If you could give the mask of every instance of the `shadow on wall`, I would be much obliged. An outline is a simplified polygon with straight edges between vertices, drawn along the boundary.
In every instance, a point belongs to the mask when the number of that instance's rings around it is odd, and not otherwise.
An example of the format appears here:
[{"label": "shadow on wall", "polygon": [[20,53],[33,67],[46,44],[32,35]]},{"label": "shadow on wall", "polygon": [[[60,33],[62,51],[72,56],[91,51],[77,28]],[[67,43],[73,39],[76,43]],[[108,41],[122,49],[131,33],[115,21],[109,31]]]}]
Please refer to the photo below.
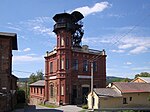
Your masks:
[{"label": "shadow on wall", "polygon": [[36,106],[34,105],[29,105],[28,108],[25,109],[24,112],[64,112],[62,110],[54,109],[36,109]]}]

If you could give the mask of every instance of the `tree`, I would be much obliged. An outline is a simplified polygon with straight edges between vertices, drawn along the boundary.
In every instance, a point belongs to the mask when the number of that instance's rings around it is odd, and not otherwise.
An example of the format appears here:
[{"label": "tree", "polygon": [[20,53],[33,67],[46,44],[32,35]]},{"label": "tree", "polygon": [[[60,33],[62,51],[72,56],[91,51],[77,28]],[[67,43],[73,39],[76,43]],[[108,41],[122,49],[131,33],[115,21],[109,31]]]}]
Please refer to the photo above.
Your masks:
[{"label": "tree", "polygon": [[141,72],[140,74],[136,74],[135,77],[135,78],[140,77],[150,77],[150,73],[146,72]]},{"label": "tree", "polygon": [[29,84],[36,82],[36,81],[44,79],[43,75],[44,77],[44,75],[42,71],[43,70],[39,70],[35,73],[32,73],[29,77]]}]

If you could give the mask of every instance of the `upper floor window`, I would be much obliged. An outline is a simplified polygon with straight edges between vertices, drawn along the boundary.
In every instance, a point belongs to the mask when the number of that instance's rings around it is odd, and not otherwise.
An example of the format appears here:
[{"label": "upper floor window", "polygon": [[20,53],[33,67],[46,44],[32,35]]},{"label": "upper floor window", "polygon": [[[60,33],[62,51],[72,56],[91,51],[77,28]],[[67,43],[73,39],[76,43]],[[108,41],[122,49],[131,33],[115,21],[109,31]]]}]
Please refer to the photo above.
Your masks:
[{"label": "upper floor window", "polygon": [[66,70],[70,69],[69,68],[69,59],[66,59]]},{"label": "upper floor window", "polygon": [[88,70],[88,62],[89,61],[85,60],[83,62],[83,71],[87,72]]},{"label": "upper floor window", "polygon": [[93,62],[93,71],[96,72],[97,72],[97,62]]},{"label": "upper floor window", "polygon": [[61,59],[61,69],[64,69],[64,59]]},{"label": "upper floor window", "polygon": [[62,47],[63,45],[64,47],[64,37],[61,37],[61,43],[60,41]]},{"label": "upper floor window", "polygon": [[78,61],[79,60],[75,59],[74,58],[73,65],[74,70],[78,70]]},{"label": "upper floor window", "polygon": [[70,38],[66,37],[66,46],[70,45],[69,44],[69,39]]},{"label": "upper floor window", "polygon": [[54,72],[53,71],[53,62],[50,62],[50,73]]}]

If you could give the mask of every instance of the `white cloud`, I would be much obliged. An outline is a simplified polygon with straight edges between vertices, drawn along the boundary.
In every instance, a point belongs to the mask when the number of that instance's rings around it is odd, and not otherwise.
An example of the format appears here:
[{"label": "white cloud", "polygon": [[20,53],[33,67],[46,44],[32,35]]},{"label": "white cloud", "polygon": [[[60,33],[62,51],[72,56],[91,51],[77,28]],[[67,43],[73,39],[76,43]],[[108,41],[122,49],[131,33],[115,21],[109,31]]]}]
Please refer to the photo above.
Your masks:
[{"label": "white cloud", "polygon": [[149,49],[143,46],[139,46],[130,51],[131,54],[137,54],[146,52],[146,51]]},{"label": "white cloud", "polygon": [[38,61],[42,61],[40,60],[44,61],[44,57],[42,56],[37,57],[33,56],[26,55],[22,55],[20,56],[13,56],[13,62],[25,62]]},{"label": "white cloud", "polygon": [[101,12],[110,6],[112,5],[107,2],[99,2],[101,3],[97,3],[92,7],[86,6],[77,8],[73,11],[79,11],[85,16],[89,15],[94,13]]},{"label": "white cloud", "polygon": [[124,63],[127,65],[131,65],[133,63],[129,62]]},{"label": "white cloud", "polygon": [[39,34],[43,36],[48,36],[46,35],[54,37],[56,35],[53,33],[53,29],[52,28],[54,27],[50,27],[51,22],[52,24],[52,19],[49,17],[36,17],[36,18],[25,21],[20,22],[20,24],[30,31],[31,31],[35,34]]},{"label": "white cloud", "polygon": [[126,44],[122,45],[119,45],[118,48],[121,49],[125,49],[130,48],[134,45],[130,44]]},{"label": "white cloud", "polygon": [[143,67],[139,67],[131,68],[131,70],[138,71],[150,71],[150,67],[145,66]]},{"label": "white cloud", "polygon": [[113,52],[118,53],[122,53],[126,51],[122,50],[110,50]]},{"label": "white cloud", "polygon": [[22,51],[26,52],[31,50],[31,48],[26,48]]}]

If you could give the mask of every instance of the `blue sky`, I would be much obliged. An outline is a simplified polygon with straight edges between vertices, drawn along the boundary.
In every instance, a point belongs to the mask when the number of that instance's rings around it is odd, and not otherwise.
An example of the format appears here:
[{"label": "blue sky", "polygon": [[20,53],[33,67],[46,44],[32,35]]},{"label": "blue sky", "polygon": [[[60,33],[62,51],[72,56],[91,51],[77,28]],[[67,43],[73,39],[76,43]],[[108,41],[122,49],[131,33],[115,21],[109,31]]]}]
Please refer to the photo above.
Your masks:
[{"label": "blue sky", "polygon": [[53,28],[54,22],[52,18],[56,13],[69,12],[76,10],[80,11],[85,17],[83,20],[84,26],[84,36],[82,40],[82,45],[88,44],[90,48],[100,50],[105,49],[107,54],[107,76],[114,76],[134,78],[134,75],[141,72],[150,72],[150,1],[148,0],[89,0],[64,0],[66,1],[58,0],[0,0],[0,32],[13,32],[17,33],[18,37],[18,51],[13,51],[13,74],[19,77],[28,77],[30,74],[42,69],[44,72],[44,56],[47,51],[51,51],[56,44],[56,35],[52,32]]}]

